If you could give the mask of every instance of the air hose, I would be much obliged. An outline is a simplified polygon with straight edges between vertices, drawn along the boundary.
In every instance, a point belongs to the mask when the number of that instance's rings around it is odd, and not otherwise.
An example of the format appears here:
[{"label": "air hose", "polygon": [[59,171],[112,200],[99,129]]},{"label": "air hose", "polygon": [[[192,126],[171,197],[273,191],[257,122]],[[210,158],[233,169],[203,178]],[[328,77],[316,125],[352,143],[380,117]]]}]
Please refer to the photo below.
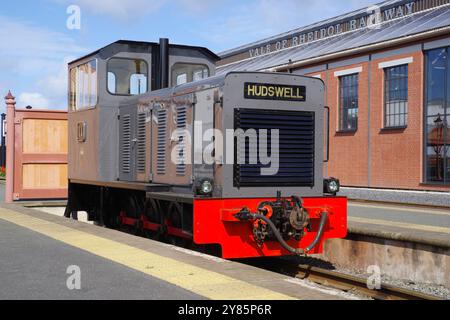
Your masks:
[{"label": "air hose", "polygon": [[327,221],[328,217],[328,213],[324,212],[321,214],[321,218],[319,228],[316,236],[314,240],[305,250],[301,249],[296,249],[289,246],[280,233],[274,224],[270,219],[263,215],[259,214],[253,214],[249,212],[242,211],[239,215],[241,216],[237,217],[242,220],[262,220],[267,223],[267,224],[272,230],[277,240],[281,245],[285,249],[289,252],[296,255],[304,255],[311,251],[318,243],[322,237],[325,229],[325,225]]}]

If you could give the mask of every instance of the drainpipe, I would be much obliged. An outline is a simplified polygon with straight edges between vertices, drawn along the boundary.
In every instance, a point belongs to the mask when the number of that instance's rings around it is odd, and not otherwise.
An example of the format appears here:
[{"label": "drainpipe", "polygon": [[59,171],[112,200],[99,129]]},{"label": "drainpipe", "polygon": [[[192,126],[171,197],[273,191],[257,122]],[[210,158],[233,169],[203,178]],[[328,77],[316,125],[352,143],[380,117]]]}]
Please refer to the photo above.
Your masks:
[{"label": "drainpipe", "polygon": [[15,119],[15,107],[16,103],[15,99],[10,90],[5,98],[7,111],[7,115],[6,122],[7,120],[6,135],[6,180],[5,203],[12,203],[13,201],[14,172],[14,159],[15,141],[14,137],[15,133],[14,131],[15,127],[14,123]]}]

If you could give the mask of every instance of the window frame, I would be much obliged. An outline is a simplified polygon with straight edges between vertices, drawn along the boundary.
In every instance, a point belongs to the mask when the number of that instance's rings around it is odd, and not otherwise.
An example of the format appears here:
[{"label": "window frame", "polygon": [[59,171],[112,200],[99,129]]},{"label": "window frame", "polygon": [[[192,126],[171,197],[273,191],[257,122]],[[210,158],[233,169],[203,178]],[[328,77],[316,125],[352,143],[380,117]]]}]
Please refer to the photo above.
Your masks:
[{"label": "window frame", "polygon": [[[69,108],[70,112],[80,112],[88,110],[92,110],[97,108],[99,101],[99,83],[100,85],[99,78],[99,67],[98,58],[94,58],[78,64],[75,66],[71,68],[69,68]],[[91,106],[87,107],[78,108],[77,104],[78,102],[78,90],[79,78],[78,80],[79,72],[79,68],[84,65],[91,63],[91,62],[95,61],[96,69],[96,97],[95,104]],[[70,74],[73,69],[76,73],[75,78],[76,83],[75,84],[75,105],[73,106],[70,104],[71,100],[70,101],[71,93],[71,79]]]},{"label": "window frame", "polygon": [[[423,76],[424,82],[423,126],[424,124],[423,137],[423,180],[422,185],[427,186],[431,186],[446,187],[450,186],[450,172],[449,161],[450,157],[445,153],[449,151],[445,148],[450,148],[450,144],[446,143],[449,138],[447,135],[449,129],[445,130],[446,126],[450,127],[449,123],[450,119],[450,46],[444,46],[424,51],[424,74]],[[444,108],[443,113],[439,114],[444,122],[444,145],[443,170],[443,181],[432,180],[430,174],[428,149],[432,147],[429,143],[429,120],[435,118],[437,119],[438,115],[429,113],[429,107],[430,89],[428,81],[430,76],[430,64],[429,66],[430,53],[440,50],[445,51],[446,59],[444,82],[444,96],[442,101]]]},{"label": "window frame", "polygon": [[[137,96],[151,92],[151,78],[149,66],[147,60],[141,58],[119,57],[110,57],[106,62],[106,90],[109,95],[114,96],[130,97]],[[146,92],[142,93],[138,95],[128,94],[122,94],[114,93],[110,92],[108,84],[109,64],[111,60],[120,60],[118,59],[131,61],[135,60],[139,60],[144,62],[146,66],[147,74],[147,81]],[[116,89],[117,87],[117,77],[115,73],[111,72],[113,75],[114,73]],[[131,82],[130,84],[130,89],[131,87]],[[130,75],[130,79],[131,81],[131,77]]]},{"label": "window frame", "polygon": [[[384,88],[383,109],[383,129],[388,130],[405,129],[408,127],[409,119],[409,64],[404,64],[383,68],[384,79],[383,84]],[[388,107],[391,107],[390,104],[392,100],[388,100],[388,94],[395,91],[391,90],[390,86],[394,81],[398,81],[401,85],[406,79],[406,88],[400,89],[406,91],[406,100],[399,102],[399,109],[401,102],[405,104],[404,113],[398,112],[399,113],[392,112],[388,113]],[[399,77],[393,78],[388,78],[389,71],[393,69],[400,68],[402,67],[406,67],[406,76]],[[401,121],[401,116],[404,116],[404,122],[397,125],[390,123],[388,126],[388,117],[394,116],[394,120],[397,115]]]},{"label": "window frame", "polygon": [[[350,74],[343,75],[338,77],[338,129],[337,133],[355,133],[358,131],[359,125],[359,72]],[[344,78],[348,78],[349,77],[356,77],[356,85],[352,86],[348,86],[345,88],[356,87],[356,99],[357,103],[356,124],[355,128],[347,129],[349,128],[344,128],[343,115],[345,110],[352,109],[347,107],[344,109],[343,101],[344,101],[344,88],[342,83]]]},{"label": "window frame", "polygon": [[[211,71],[208,65],[204,63],[186,62],[180,61],[176,61],[178,62],[173,63],[170,70],[170,82],[172,87],[183,85],[183,84],[177,85],[179,84],[174,84],[173,69],[178,65],[198,66],[202,66],[208,71],[208,75],[207,77],[202,79],[202,80],[207,78],[210,77],[211,77]],[[193,83],[194,81],[193,79],[192,81],[184,83],[184,84]],[[192,74],[192,79],[193,77],[193,72]],[[199,81],[201,80],[196,80]]]}]

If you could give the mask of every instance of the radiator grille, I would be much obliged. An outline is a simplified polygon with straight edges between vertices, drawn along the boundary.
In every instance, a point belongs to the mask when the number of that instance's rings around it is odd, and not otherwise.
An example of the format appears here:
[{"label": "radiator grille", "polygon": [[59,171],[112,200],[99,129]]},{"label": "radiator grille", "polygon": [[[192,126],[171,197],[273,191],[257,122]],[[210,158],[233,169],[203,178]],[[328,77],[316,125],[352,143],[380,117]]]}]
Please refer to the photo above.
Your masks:
[{"label": "radiator grille", "polygon": [[125,173],[130,173],[131,171],[131,116],[128,114],[122,116],[122,149],[121,147],[122,153],[122,172]]},{"label": "radiator grille", "polygon": [[186,106],[177,106],[177,128],[180,133],[178,136],[177,160],[176,174],[180,176],[184,176],[186,172],[186,158],[185,160],[186,152],[186,138],[184,132],[186,128],[187,122],[187,111]]},{"label": "radiator grille", "polygon": [[[270,165],[262,165],[258,159],[258,164],[249,164],[250,151],[256,151],[255,154],[259,154],[259,133],[258,135],[258,144],[250,146],[250,143],[242,143],[240,149],[235,142],[235,147],[234,186],[238,188],[244,187],[273,186],[289,186],[310,187],[314,187],[314,172],[315,128],[315,115],[313,112],[291,111],[268,110],[248,109],[235,109],[234,117],[235,123],[235,129],[241,129],[245,131],[253,129],[257,132],[261,130],[266,129],[268,133],[268,150],[269,156],[271,151],[271,130],[279,129],[279,169],[277,174],[273,175],[261,175],[261,168],[270,168]],[[246,159],[245,164],[239,164],[237,159]]]},{"label": "radiator grille", "polygon": [[167,138],[167,111],[163,109],[158,111],[157,119],[158,117],[158,128],[157,133],[158,131],[157,144],[157,174],[165,174],[166,170],[166,144],[168,143]]},{"label": "radiator grille", "polygon": [[146,141],[147,143],[146,134],[146,113],[138,113],[137,126],[137,137],[138,141],[137,142],[137,168],[138,172],[143,173],[145,173],[146,169]]}]

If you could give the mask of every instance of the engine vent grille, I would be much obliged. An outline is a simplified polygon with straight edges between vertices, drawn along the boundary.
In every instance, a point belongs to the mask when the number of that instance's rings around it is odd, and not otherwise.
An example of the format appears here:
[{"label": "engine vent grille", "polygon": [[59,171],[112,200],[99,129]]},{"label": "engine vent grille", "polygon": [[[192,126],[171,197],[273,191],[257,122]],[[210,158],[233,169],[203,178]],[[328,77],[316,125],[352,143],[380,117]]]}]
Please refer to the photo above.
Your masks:
[{"label": "engine vent grille", "polygon": [[130,173],[131,171],[131,116],[128,114],[122,116],[122,149],[121,147],[122,153],[122,172],[125,173]]},{"label": "engine vent grille", "polygon": [[146,169],[146,147],[147,141],[146,136],[146,113],[138,113],[137,126],[137,140],[138,138],[137,147],[137,168],[138,172],[143,173],[145,173]]},{"label": "engine vent grille", "polygon": [[176,174],[183,177],[186,173],[186,138],[184,132],[186,128],[187,124],[187,109],[185,105],[177,107],[177,128],[180,133],[178,136],[177,162]]},{"label": "engine vent grille", "polygon": [[168,143],[167,138],[167,112],[164,108],[158,111],[157,119],[158,119],[157,142],[157,173],[161,175],[165,174],[166,170],[166,144]]},{"label": "engine vent grille", "polygon": [[[245,131],[253,129],[258,133],[265,128],[268,134],[268,153],[270,156],[271,150],[271,130],[279,130],[279,171],[274,175],[261,175],[261,168],[270,168],[270,165],[263,165],[258,159],[258,164],[249,164],[250,150],[256,151],[259,156],[259,133],[258,136],[258,142],[256,146],[250,146],[248,141],[239,148],[236,142],[235,147],[234,186],[238,188],[245,187],[280,187],[287,186],[310,187],[314,187],[315,116],[314,112],[269,110],[247,109],[235,109],[234,117],[235,129],[241,129]],[[237,160],[242,158],[244,155],[246,160],[244,164],[239,164]]]}]

